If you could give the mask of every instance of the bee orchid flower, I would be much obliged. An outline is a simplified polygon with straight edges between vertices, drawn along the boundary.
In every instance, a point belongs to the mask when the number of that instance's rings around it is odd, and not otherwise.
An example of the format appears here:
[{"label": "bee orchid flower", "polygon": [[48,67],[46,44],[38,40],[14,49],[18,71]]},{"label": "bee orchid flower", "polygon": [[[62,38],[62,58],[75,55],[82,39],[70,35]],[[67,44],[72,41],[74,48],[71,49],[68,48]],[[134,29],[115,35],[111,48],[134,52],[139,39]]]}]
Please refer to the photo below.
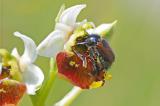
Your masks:
[{"label": "bee orchid flower", "polygon": [[22,56],[20,56],[16,48],[13,49],[11,55],[7,50],[3,49],[0,49],[1,62],[0,63],[0,106],[6,106],[10,104],[17,105],[19,101],[22,97],[25,92],[30,95],[35,95],[37,90],[39,89],[42,84],[44,77],[42,70],[37,66],[33,64],[37,57],[36,45],[32,39],[18,32],[15,32],[14,34],[15,36],[20,38],[23,40],[25,48],[24,52]]},{"label": "bee orchid flower", "polygon": [[15,58],[15,57],[10,54],[9,53],[8,51],[4,49],[0,49],[0,55],[2,58],[1,57],[2,62],[0,64],[0,106],[8,106],[9,104],[16,105],[19,101],[23,95],[26,91],[26,86],[22,81],[21,73],[20,72],[18,68],[18,64]]},{"label": "bee orchid flower", "polygon": [[37,90],[39,90],[41,85],[42,85],[42,83],[44,79],[44,75],[41,69],[37,66],[33,64],[37,57],[36,45],[32,39],[18,32],[16,32],[13,34],[17,37],[21,38],[23,40],[25,49],[23,54],[24,55],[20,56],[16,48],[13,49],[12,54],[17,59],[21,74],[22,74],[23,81],[27,87],[27,93],[31,95],[35,95]]},{"label": "bee orchid flower", "polygon": [[[59,13],[57,17],[55,28],[55,30],[48,35],[39,45],[37,48],[38,54],[42,56],[49,57],[53,57],[55,58],[57,62],[58,70],[59,74],[63,76],[68,79],[71,83],[84,89],[95,88],[102,86],[104,83],[105,77],[107,72],[104,70],[108,70],[114,60],[114,55],[108,43],[104,40],[106,36],[110,33],[113,28],[113,27],[116,22],[114,22],[110,24],[102,24],[97,27],[96,28],[93,22],[87,22],[87,20],[86,19],[81,22],[76,22],[78,16],[82,9],[83,9],[87,6],[84,4],[81,5],[78,5],[71,7],[67,9],[62,8]],[[90,44],[95,42],[95,45],[90,45]]]}]

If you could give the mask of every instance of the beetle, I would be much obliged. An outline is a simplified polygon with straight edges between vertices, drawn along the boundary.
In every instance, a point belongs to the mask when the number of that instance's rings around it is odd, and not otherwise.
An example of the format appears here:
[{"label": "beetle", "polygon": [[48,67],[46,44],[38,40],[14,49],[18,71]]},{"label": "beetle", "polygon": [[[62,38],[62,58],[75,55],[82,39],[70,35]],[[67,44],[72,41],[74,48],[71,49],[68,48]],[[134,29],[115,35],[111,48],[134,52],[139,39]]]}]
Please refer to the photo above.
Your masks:
[{"label": "beetle", "polygon": [[73,52],[83,61],[83,66],[86,67],[87,67],[86,56],[90,57],[91,60],[94,68],[92,75],[93,73],[93,75],[98,73],[100,71],[105,70],[103,69],[107,70],[112,64],[115,59],[115,58],[114,54],[109,45],[107,41],[99,36],[98,34],[92,34],[87,36],[83,38],[80,38],[82,39],[76,38],[78,39],[75,46],[72,47]]},{"label": "beetle", "polygon": [[103,86],[105,82],[105,78],[107,73],[108,68],[111,66],[115,59],[114,54],[109,45],[107,41],[98,35],[96,34],[87,34],[84,36],[80,36],[76,38],[74,44],[69,51],[63,51],[58,53],[56,57],[57,67],[58,67],[58,71],[60,74],[61,75],[67,79],[75,85],[80,87],[83,89],[97,88],[98,87]]}]

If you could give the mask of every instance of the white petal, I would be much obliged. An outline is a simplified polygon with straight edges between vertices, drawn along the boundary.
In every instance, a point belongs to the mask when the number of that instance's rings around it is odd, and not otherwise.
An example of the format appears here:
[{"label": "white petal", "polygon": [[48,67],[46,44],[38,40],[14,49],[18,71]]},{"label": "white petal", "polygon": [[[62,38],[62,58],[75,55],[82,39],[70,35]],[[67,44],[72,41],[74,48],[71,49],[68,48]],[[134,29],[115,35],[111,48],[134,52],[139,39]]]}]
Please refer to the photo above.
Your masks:
[{"label": "white petal", "polygon": [[59,30],[56,30],[52,32],[47,36],[47,38],[42,41],[37,48],[38,54],[42,56],[49,57],[55,57],[57,53],[61,51],[62,49],[63,51],[63,47],[65,42],[65,37],[66,33]]},{"label": "white petal", "polygon": [[20,56],[17,50],[17,48],[14,48],[11,53],[11,55],[13,55],[18,61],[20,58]]},{"label": "white petal", "polygon": [[24,60],[30,63],[34,62],[37,57],[36,45],[33,40],[25,35],[22,34],[18,32],[15,32],[14,35],[22,39],[24,43],[25,49],[23,54],[21,58],[26,59]]},{"label": "white petal", "polygon": [[117,21],[112,22],[114,23],[108,24],[102,24],[97,27],[94,32],[97,34],[102,35],[100,36],[105,36],[113,27],[117,22]]},{"label": "white petal", "polygon": [[60,17],[59,18],[59,23],[62,23],[68,25],[72,27],[74,27],[74,26],[76,22],[77,17],[82,9],[83,9],[87,6],[84,4],[82,5],[77,5],[69,8],[63,11]]},{"label": "white petal", "polygon": [[[55,28],[55,30],[59,30],[65,33],[69,33],[68,34],[73,31],[73,28],[67,25],[60,23],[56,23]],[[67,36],[66,34],[65,36]]]},{"label": "white petal", "polygon": [[31,95],[35,95],[36,91],[41,88],[39,87],[41,86],[44,79],[44,75],[41,69],[35,65],[31,64],[30,64],[22,74],[23,75],[24,83],[26,84],[27,88],[27,93]]}]

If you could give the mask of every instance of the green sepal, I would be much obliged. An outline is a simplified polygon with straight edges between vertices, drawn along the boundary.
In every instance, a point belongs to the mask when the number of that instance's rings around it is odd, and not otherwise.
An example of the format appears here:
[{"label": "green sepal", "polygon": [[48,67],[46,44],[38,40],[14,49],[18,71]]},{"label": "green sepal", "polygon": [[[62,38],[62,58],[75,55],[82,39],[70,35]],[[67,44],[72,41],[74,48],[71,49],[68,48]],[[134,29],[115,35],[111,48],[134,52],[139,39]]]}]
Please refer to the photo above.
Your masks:
[{"label": "green sepal", "polygon": [[65,4],[62,4],[61,8],[60,9],[56,18],[55,17],[55,21],[57,24],[62,13],[65,9]]},{"label": "green sepal", "polygon": [[101,31],[102,32],[99,32],[102,37],[106,39],[110,39],[111,38],[113,34],[114,28],[117,22],[117,20],[115,21],[114,22],[109,24],[104,24],[109,26],[105,28]]}]

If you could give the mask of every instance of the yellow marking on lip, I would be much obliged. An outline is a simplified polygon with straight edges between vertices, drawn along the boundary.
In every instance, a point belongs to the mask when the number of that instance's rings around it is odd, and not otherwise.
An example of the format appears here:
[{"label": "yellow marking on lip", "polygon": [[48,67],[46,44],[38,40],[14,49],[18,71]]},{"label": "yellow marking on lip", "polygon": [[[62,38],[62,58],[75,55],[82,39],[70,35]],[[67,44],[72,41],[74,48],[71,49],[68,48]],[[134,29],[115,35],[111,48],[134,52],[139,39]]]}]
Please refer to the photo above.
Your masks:
[{"label": "yellow marking on lip", "polygon": [[70,66],[74,66],[75,65],[75,61],[70,61],[69,64]]},{"label": "yellow marking on lip", "polygon": [[0,88],[0,93],[6,93],[6,91],[2,88],[1,90]]},{"label": "yellow marking on lip", "polygon": [[79,68],[79,64],[75,64],[76,69],[78,66]]},{"label": "yellow marking on lip", "polygon": [[107,73],[106,72],[105,79],[106,80],[111,80],[112,79],[112,75]]},{"label": "yellow marking on lip", "polygon": [[70,66],[75,67],[77,68],[79,65],[75,63],[77,62],[74,61],[70,61],[69,64]]},{"label": "yellow marking on lip", "polygon": [[98,82],[93,82],[89,87],[90,89],[95,88],[101,87],[103,85],[103,81],[96,81]]}]

